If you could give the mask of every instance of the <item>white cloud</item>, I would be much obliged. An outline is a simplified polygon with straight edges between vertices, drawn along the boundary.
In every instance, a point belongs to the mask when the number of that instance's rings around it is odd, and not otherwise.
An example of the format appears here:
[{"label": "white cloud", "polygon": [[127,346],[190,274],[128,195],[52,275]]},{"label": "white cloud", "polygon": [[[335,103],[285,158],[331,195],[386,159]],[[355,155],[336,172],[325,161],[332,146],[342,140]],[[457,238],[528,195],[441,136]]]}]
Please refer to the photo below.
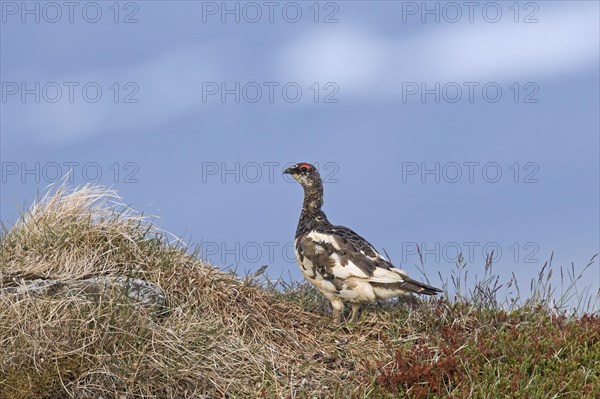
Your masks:
[{"label": "white cloud", "polygon": [[437,45],[438,51],[434,53],[431,62],[438,65],[444,78],[465,79],[471,78],[480,79],[510,79],[523,77],[534,78],[565,72],[575,71],[598,62],[599,39],[597,7],[594,3],[575,8],[567,3],[563,9],[556,9],[539,16],[540,23],[530,24],[516,24],[512,22],[500,25],[491,24],[479,25],[477,31],[471,32],[467,27],[446,36],[441,32],[426,38],[430,46]]},{"label": "white cloud", "polygon": [[[57,144],[81,140],[98,133],[130,129],[144,129],[158,126],[187,113],[201,110],[203,104],[200,89],[203,81],[212,81],[222,73],[206,55],[210,53],[206,47],[182,46],[160,54],[155,58],[119,69],[87,71],[76,76],[57,77],[49,81],[58,82],[63,89],[61,100],[53,103],[43,100],[39,103],[34,103],[31,96],[25,104],[13,99],[6,104],[7,116],[3,133],[16,135],[25,134],[31,135],[37,140]],[[102,90],[102,96],[98,102],[86,102],[81,95],[83,85],[89,82],[96,82]],[[62,82],[77,82],[81,84],[75,88],[74,102],[68,102],[68,89]],[[123,103],[126,95],[131,95],[131,99],[138,99],[138,103]],[[115,97],[114,82],[119,82],[119,93],[117,103]],[[126,87],[127,82],[134,83]],[[90,96],[95,96],[93,89]]]},{"label": "white cloud", "polygon": [[275,61],[283,77],[295,76],[304,81],[336,81],[346,95],[357,95],[365,98],[400,95],[401,82],[504,81],[522,79],[533,81],[562,73],[575,73],[598,63],[599,34],[598,19],[598,5],[593,3],[563,3],[560,7],[544,8],[539,16],[539,24],[515,24],[513,20],[495,24],[484,22],[472,24],[433,24],[429,27],[396,37],[380,37],[355,27],[354,29],[334,27],[334,34],[324,29],[312,33],[292,43],[282,50]]},{"label": "white cloud", "polygon": [[283,80],[295,81],[300,80],[305,82],[316,81],[322,82],[332,81],[348,83],[343,87],[347,90],[368,88],[379,77],[372,72],[384,69],[388,47],[386,43],[374,37],[352,30],[339,30],[332,34],[329,34],[321,31],[315,32],[284,49],[279,56],[283,61],[281,71]]},{"label": "white cloud", "polygon": [[[246,60],[247,54],[239,50],[244,43],[255,44],[255,37],[236,39],[235,43],[214,42],[210,45],[181,46],[159,54],[154,58],[120,68],[84,71],[78,76],[54,76],[49,81],[66,82],[98,82],[103,90],[103,99],[96,103],[88,103],[79,98],[73,104],[63,100],[56,103],[22,103],[13,100],[3,105],[3,134],[17,136],[24,134],[48,143],[57,144],[81,140],[96,134],[117,131],[142,130],[160,126],[185,115],[213,110],[210,104],[202,103],[202,81],[229,81],[249,77],[251,81],[258,74],[288,82],[295,81],[308,88],[313,82],[337,82],[344,98],[357,98],[369,100],[401,97],[401,82],[422,82],[507,81],[511,80],[534,81],[562,74],[573,74],[598,64],[599,33],[597,2],[567,3],[541,9],[538,24],[516,24],[511,21],[495,24],[482,22],[475,24],[441,24],[425,25],[413,31],[402,30],[400,34],[381,36],[353,25],[350,21],[310,31],[281,47],[274,46],[270,65],[263,56]],[[139,88],[137,104],[113,103],[110,87],[113,82],[134,82]],[[121,87],[121,97],[130,92]]]}]

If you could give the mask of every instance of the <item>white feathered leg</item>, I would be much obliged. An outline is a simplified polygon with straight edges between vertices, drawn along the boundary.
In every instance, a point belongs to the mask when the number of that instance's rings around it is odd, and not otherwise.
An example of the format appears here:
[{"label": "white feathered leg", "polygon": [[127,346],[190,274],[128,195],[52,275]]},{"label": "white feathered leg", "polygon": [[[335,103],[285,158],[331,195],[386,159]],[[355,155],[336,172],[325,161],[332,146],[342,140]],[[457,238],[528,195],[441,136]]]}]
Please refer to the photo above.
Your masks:
[{"label": "white feathered leg", "polygon": [[356,322],[360,313],[360,308],[361,310],[362,305],[358,303],[353,303],[352,306],[352,315],[350,321],[351,322]]}]

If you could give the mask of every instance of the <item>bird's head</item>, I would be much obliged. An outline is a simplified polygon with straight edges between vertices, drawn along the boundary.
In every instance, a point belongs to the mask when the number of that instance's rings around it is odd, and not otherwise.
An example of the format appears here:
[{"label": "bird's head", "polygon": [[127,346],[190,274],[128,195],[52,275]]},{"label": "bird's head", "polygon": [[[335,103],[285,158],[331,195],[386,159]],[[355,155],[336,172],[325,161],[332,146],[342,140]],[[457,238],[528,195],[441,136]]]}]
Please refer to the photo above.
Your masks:
[{"label": "bird's head", "polygon": [[296,180],[305,188],[316,187],[321,187],[321,178],[319,173],[315,166],[307,163],[298,163],[284,170],[284,174],[289,174]]}]

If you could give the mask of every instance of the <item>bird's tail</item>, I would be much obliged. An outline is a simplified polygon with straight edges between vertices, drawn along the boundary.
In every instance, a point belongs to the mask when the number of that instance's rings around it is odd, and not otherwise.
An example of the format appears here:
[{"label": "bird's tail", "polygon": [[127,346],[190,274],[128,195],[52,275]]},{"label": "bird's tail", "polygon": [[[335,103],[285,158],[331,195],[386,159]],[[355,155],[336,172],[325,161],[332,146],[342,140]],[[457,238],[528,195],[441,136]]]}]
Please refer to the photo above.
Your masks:
[{"label": "bird's tail", "polygon": [[404,281],[398,284],[400,289],[411,292],[419,294],[428,295],[435,295],[442,292],[442,290],[418,281],[412,279],[408,277],[403,277]]}]

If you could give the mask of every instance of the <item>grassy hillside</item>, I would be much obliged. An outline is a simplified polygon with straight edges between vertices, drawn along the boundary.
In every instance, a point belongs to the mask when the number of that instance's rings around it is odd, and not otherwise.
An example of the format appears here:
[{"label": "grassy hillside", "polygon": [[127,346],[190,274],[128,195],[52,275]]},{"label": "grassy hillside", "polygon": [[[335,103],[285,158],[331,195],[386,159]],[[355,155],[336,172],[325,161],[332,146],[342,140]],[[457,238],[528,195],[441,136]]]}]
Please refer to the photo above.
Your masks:
[{"label": "grassy hillside", "polygon": [[[356,325],[332,326],[328,306],[311,287],[303,283],[274,287],[217,270],[152,226],[149,220],[121,206],[115,192],[89,186],[71,192],[61,187],[35,204],[13,227],[2,232],[0,252],[0,399],[41,398],[177,398],[254,397],[277,398],[331,397],[414,398],[447,397],[600,398],[600,316],[596,313],[566,314],[552,299],[545,275],[533,283],[534,295],[500,305],[496,297],[498,281],[490,274],[460,295],[446,293],[439,298],[428,300],[413,298],[371,306]],[[161,313],[133,304],[126,296],[94,299],[84,295],[40,295],[7,290],[35,279],[78,280],[101,275],[127,276],[145,280],[161,288],[167,296],[167,308]],[[597,292],[578,302],[597,301]],[[568,283],[564,295],[571,295]]]}]

